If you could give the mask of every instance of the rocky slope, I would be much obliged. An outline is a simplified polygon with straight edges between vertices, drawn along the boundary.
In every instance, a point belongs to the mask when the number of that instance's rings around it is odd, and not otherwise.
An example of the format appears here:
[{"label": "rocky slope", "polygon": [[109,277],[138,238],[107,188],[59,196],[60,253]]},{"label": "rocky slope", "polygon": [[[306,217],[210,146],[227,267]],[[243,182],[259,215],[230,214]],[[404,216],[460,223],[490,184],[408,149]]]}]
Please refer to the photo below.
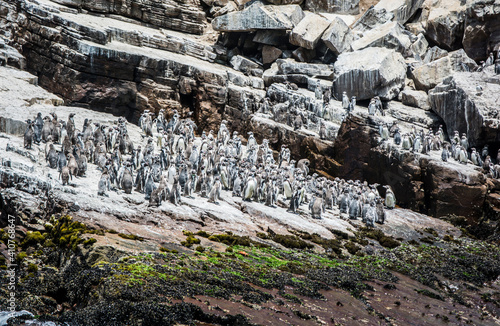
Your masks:
[{"label": "rocky slope", "polygon": [[[1,207],[3,223],[8,213],[17,216],[17,239],[28,258],[20,258],[22,308],[55,320],[98,324],[118,311],[127,313],[117,324],[144,320],[144,324],[200,322],[218,324],[275,323],[405,324],[416,318],[429,325],[452,320],[458,324],[494,325],[498,317],[497,247],[468,237],[498,241],[500,202],[498,172],[451,159],[443,163],[440,150],[408,150],[381,136],[381,128],[397,124],[402,135],[442,128],[445,141],[451,141],[455,131],[466,134],[467,144],[480,152],[486,144],[494,166],[500,148],[498,106],[499,75],[500,7],[498,0],[278,1],[161,1],[7,0],[0,2],[0,65],[0,95]],[[389,212],[387,224],[377,228],[404,245],[388,250],[381,235],[360,228],[360,223],[345,221],[335,209],[320,220],[238,200],[226,194],[219,206],[202,199],[186,199],[181,207],[165,204],[156,210],[147,206],[140,194],[123,195],[111,192],[108,200],[95,196],[99,171],[91,167],[86,178],[79,178],[64,188],[43,161],[43,146],[25,152],[20,136],[26,128],[25,119],[55,111],[62,117],[74,111],[79,126],[87,116],[109,125],[119,115],[127,118],[133,138],[140,143],[140,130],[133,125],[145,109],[157,113],[162,109],[195,118],[199,133],[218,129],[222,121],[245,137],[252,130],[259,142],[267,138],[274,151],[287,144],[294,158],[308,158],[314,171],[323,175],[392,185],[400,208]],[[54,213],[62,224],[67,213],[93,231],[77,231],[81,240],[70,250],[44,225]],[[234,237],[222,244],[222,238],[197,236],[201,243],[197,253],[178,244],[200,230],[216,235],[228,231],[237,236],[249,236],[253,243]],[[384,114],[368,115],[368,101],[378,95]],[[343,91],[359,100],[348,115],[341,102]],[[74,286],[82,281],[73,277],[74,273],[90,276],[81,290]],[[40,231],[43,239],[28,240],[29,231]],[[310,249],[284,249],[295,242]],[[134,250],[155,252],[149,256],[136,255]],[[41,285],[48,279],[57,291]],[[148,310],[158,311],[152,318],[143,314]],[[165,300],[149,300],[167,292]],[[188,259],[180,272],[177,262]],[[452,220],[455,227],[434,217]],[[271,245],[270,252],[256,247]],[[45,247],[47,238],[56,246]],[[308,266],[299,265],[304,260],[312,261]],[[440,255],[442,262],[429,259]]]}]

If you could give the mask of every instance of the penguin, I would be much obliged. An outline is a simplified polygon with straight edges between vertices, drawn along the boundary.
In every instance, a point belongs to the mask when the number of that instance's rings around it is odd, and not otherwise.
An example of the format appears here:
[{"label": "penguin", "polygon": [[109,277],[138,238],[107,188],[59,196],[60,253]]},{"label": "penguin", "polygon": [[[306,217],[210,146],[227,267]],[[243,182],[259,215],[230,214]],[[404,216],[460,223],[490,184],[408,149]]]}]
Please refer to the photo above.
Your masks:
[{"label": "penguin", "polygon": [[52,123],[49,117],[46,117],[42,120],[44,120],[44,123],[41,132],[41,139],[43,142],[47,142],[49,136],[52,137],[52,131],[51,129]]},{"label": "penguin", "polygon": [[220,200],[221,185],[220,178],[221,177],[217,176],[215,178],[214,184],[212,187],[208,196],[208,202],[218,204],[218,200]]},{"label": "penguin", "polygon": [[348,107],[348,114],[353,112],[355,108],[356,104],[356,96],[352,96],[351,99],[351,100]]},{"label": "penguin", "polygon": [[327,139],[327,134],[326,127],[323,121],[322,120],[320,124],[319,135],[320,139],[323,140]]},{"label": "penguin", "polygon": [[345,191],[344,191],[340,197],[339,201],[339,205],[340,213],[347,213],[349,206],[348,196],[347,195]]},{"label": "penguin", "polygon": [[450,155],[450,154],[448,150],[448,146],[446,145],[444,145],[442,150],[441,157],[442,161],[447,162]]},{"label": "penguin", "polygon": [[296,212],[300,205],[300,189],[295,189],[293,192],[293,194],[290,200],[290,203],[288,211],[290,211],[296,214]]},{"label": "penguin", "polygon": [[238,173],[233,183],[233,187],[232,196],[235,197],[241,197],[242,195],[243,181],[241,175]]},{"label": "penguin", "polygon": [[381,197],[378,197],[376,201],[376,208],[377,218],[375,222],[379,224],[384,224],[386,214],[384,208],[384,203]]},{"label": "penguin", "polygon": [[487,143],[486,146],[485,144],[481,152],[481,156],[484,160],[489,154],[489,148]]},{"label": "penguin", "polygon": [[395,196],[390,186],[384,186],[386,189],[385,204],[388,209],[392,209],[395,208],[396,202]]},{"label": "penguin", "polygon": [[106,193],[109,191],[110,191],[110,177],[107,169],[104,169],[104,170],[98,183],[98,196],[104,196],[108,197],[110,196]]},{"label": "penguin", "polygon": [[156,189],[156,186],[153,179],[152,174],[151,172],[148,172],[146,177],[144,189],[145,197],[146,200],[149,200],[152,192]]},{"label": "penguin", "polygon": [[353,220],[357,219],[357,218],[360,214],[360,208],[358,199],[358,195],[355,195],[351,201],[349,203],[349,207],[348,211],[349,215],[349,218]]},{"label": "penguin", "polygon": [[277,189],[275,180],[273,180],[268,182],[267,188],[265,205],[271,207],[275,207],[275,206],[277,199],[277,194],[278,190]]},{"label": "penguin", "polygon": [[54,169],[57,168],[58,155],[53,144],[50,144],[49,151],[46,157],[46,161],[48,162],[50,168]]},{"label": "penguin", "polygon": [[322,217],[322,213],[324,213],[324,206],[323,201],[322,199],[315,196],[311,201],[309,205],[309,208],[311,213],[311,217],[314,219],[321,219]]},{"label": "penguin", "polygon": [[67,164],[67,160],[66,156],[63,151],[62,151],[58,153],[57,164],[58,171],[61,172],[62,168],[66,166]]},{"label": "penguin", "polygon": [[196,190],[198,182],[198,176],[195,169],[191,169],[191,173],[190,173],[188,182],[186,183],[185,196],[186,196],[190,198],[194,198],[192,195],[192,193]]},{"label": "penguin", "polygon": [[24,148],[28,149],[32,149],[32,144],[34,140],[34,123],[29,120],[27,121],[28,125],[28,126],[24,134]]},{"label": "penguin", "polygon": [[74,118],[75,114],[74,113],[70,113],[66,125],[66,129],[69,139],[73,139],[75,132],[75,127]]},{"label": "penguin", "polygon": [[472,148],[471,151],[471,161],[472,161],[474,165],[480,165],[479,162],[480,157],[478,155],[475,148]]},{"label": "penguin", "polygon": [[180,188],[178,178],[175,178],[170,194],[169,198],[170,202],[177,206],[178,205],[179,205],[181,201],[180,194],[181,189]]},{"label": "penguin", "polygon": [[375,223],[378,219],[377,210],[375,206],[375,202],[373,201],[371,201],[366,210],[365,221],[367,227],[374,227],[374,221]]},{"label": "penguin", "polygon": [[257,181],[255,177],[254,176],[250,176],[246,183],[244,188],[243,191],[243,200],[250,201],[254,196],[257,190]]},{"label": "penguin", "polygon": [[460,146],[459,153],[459,162],[466,165],[468,161],[468,159],[466,151],[464,147],[465,146]]},{"label": "penguin", "polygon": [[67,155],[68,163],[67,165],[70,171],[70,175],[73,177],[78,175],[78,165],[76,160],[73,154],[70,153]]},{"label": "penguin", "polygon": [[41,112],[38,112],[37,115],[36,119],[35,117],[34,130],[33,128],[34,134],[34,142],[38,144],[41,140],[41,135],[44,124],[44,120],[43,120]]},{"label": "penguin", "polygon": [[400,128],[396,129],[395,133],[394,134],[394,142],[396,145],[400,145],[402,140],[401,135],[399,129]]},{"label": "penguin", "polygon": [[404,134],[403,136],[402,143],[402,147],[404,150],[408,150],[412,147],[411,146],[410,140],[408,134]]},{"label": "penguin", "polygon": [[375,115],[376,111],[376,104],[375,99],[372,98],[368,106],[368,114],[372,116]]},{"label": "penguin", "polygon": [[381,141],[385,141],[389,139],[389,135],[390,135],[388,126],[386,125],[388,124],[384,124],[379,127],[379,131],[381,139]]},{"label": "penguin", "polygon": [[302,159],[297,162],[297,168],[303,171],[305,176],[309,174],[309,169],[310,161],[307,159]]},{"label": "penguin", "polygon": [[120,185],[126,194],[131,194],[133,186],[133,179],[132,174],[129,167],[125,167],[121,180]]},{"label": "penguin", "polygon": [[348,111],[350,102],[346,92],[344,91],[342,95],[342,108],[346,111]]},{"label": "penguin", "polygon": [[253,132],[248,132],[248,135],[247,148],[252,148],[253,146],[257,146],[257,143],[255,138]]},{"label": "penguin", "polygon": [[71,176],[69,168],[67,166],[63,166],[60,172],[59,178],[62,180],[62,184],[63,186],[68,184]]}]

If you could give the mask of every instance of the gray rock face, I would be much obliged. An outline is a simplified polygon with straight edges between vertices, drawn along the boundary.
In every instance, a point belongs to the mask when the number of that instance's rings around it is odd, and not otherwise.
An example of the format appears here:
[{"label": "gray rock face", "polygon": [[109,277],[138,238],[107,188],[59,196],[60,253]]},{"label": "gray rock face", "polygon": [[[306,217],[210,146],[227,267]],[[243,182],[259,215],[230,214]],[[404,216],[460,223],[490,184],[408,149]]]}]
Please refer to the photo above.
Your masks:
[{"label": "gray rock face", "polygon": [[412,44],[410,38],[401,25],[397,22],[388,22],[364,33],[363,37],[355,41],[351,44],[352,50],[355,51],[370,47],[382,47],[396,50],[406,56],[410,53],[409,49]]},{"label": "gray rock face", "polygon": [[292,74],[303,74],[312,77],[321,77],[331,79],[333,76],[334,71],[332,66],[324,64],[300,63],[290,59],[277,59],[278,73],[287,75]]},{"label": "gray rock face", "polygon": [[249,73],[250,72],[254,69],[260,69],[261,65],[251,60],[240,55],[235,55],[237,56],[233,56],[230,62],[232,66],[234,69],[245,73]]},{"label": "gray rock face", "polygon": [[292,29],[304,18],[304,14],[300,6],[296,5],[275,6],[271,5],[264,6],[262,2],[256,2],[251,5],[242,11],[229,13],[215,18],[212,22],[213,29],[217,31],[234,32],[238,32],[258,30],[287,30]]},{"label": "gray rock face", "polygon": [[464,49],[468,56],[477,61],[486,60],[491,50],[495,49],[500,43],[500,2],[492,0],[476,0],[469,4],[468,5],[466,10],[465,27],[462,44]]},{"label": "gray rock face", "polygon": [[305,16],[293,29],[290,35],[289,42],[294,45],[295,45],[311,50],[315,48],[323,33],[327,29],[330,24],[328,20],[321,16],[316,14],[311,13]]},{"label": "gray rock face", "polygon": [[420,8],[421,8],[425,0],[382,0],[374,6],[377,9],[384,9],[388,12],[393,13],[396,21],[402,24],[406,23],[416,12]]},{"label": "gray rock face", "polygon": [[421,59],[424,57],[427,51],[429,45],[427,40],[426,40],[424,35],[420,32],[417,36],[417,40],[413,42],[411,46],[410,47],[411,52],[412,50],[413,55]]},{"label": "gray rock face", "polygon": [[[488,142],[496,142],[500,141],[500,117],[498,111],[498,99],[500,92],[500,78],[494,74],[492,67],[488,67],[483,73],[459,72],[455,73],[429,92],[429,100],[432,110],[438,114],[444,121],[449,133],[457,130],[460,134],[466,132],[470,146],[481,146]],[[482,90],[476,89],[479,85]]]},{"label": "gray rock face", "polygon": [[359,0],[306,0],[305,5],[306,9],[313,12],[322,12],[344,14],[350,14],[355,15],[359,14]]},{"label": "gray rock face", "polygon": [[288,36],[286,32],[287,31],[277,30],[258,30],[253,38],[253,42],[258,43],[269,45],[278,46],[280,46],[287,43],[288,41]]},{"label": "gray rock face", "polygon": [[276,5],[284,5],[295,4],[299,5],[303,3],[304,0],[268,0],[269,3]]},{"label": "gray rock face", "polygon": [[427,91],[443,81],[443,79],[450,75],[454,72],[474,70],[477,66],[473,60],[467,57],[467,56],[463,49],[452,52],[446,56],[415,68],[412,72],[412,77],[418,90],[419,89]]},{"label": "gray rock face", "polygon": [[338,55],[346,51],[350,50],[350,45],[353,41],[354,37],[350,29],[346,23],[340,17],[335,17],[323,34],[322,39],[326,46],[337,55]]},{"label": "gray rock face", "polygon": [[394,18],[394,13],[388,12],[384,9],[376,9],[375,7],[371,7],[350,27],[355,31],[361,33],[374,28],[379,25],[383,24],[390,21]]},{"label": "gray rock face", "polygon": [[406,73],[406,65],[401,54],[393,50],[382,48],[368,48],[350,53],[341,54],[335,64],[335,79],[333,83],[333,91],[337,99],[342,97],[343,90],[350,96],[356,96],[358,100],[370,99],[375,96],[379,96],[384,100],[390,100],[397,96],[404,84]]},{"label": "gray rock face", "polygon": [[424,57],[423,60],[424,63],[429,63],[436,60],[444,57],[448,55],[448,51],[447,51],[436,46],[435,46],[431,48],[426,52]]},{"label": "gray rock face", "polygon": [[426,36],[431,40],[442,48],[451,51],[460,49],[464,33],[465,10],[466,8],[464,4],[459,0],[437,0],[430,6],[430,10],[426,25]]},{"label": "gray rock face", "polygon": [[429,110],[430,108],[428,101],[428,96],[426,92],[422,91],[413,90],[409,89],[406,89],[401,92],[401,100],[404,105],[412,106],[413,107],[417,107],[425,110]]},{"label": "gray rock face", "polygon": [[262,49],[262,61],[264,65],[274,62],[276,59],[280,58],[282,54],[282,50],[273,46],[269,45],[264,45]]}]

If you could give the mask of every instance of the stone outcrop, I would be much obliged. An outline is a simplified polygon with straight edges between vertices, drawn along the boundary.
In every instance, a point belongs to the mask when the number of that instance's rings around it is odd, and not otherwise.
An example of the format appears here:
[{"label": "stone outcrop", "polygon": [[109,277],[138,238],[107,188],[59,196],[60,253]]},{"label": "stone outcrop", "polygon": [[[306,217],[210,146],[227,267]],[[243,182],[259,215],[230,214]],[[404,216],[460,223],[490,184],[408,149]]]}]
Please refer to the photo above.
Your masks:
[{"label": "stone outcrop", "polygon": [[335,64],[335,79],[333,83],[333,91],[337,99],[342,99],[342,94],[345,90],[349,96],[356,96],[358,100],[370,99],[375,96],[379,96],[385,100],[390,100],[397,96],[404,84],[406,73],[406,65],[401,54],[393,50],[382,48],[368,48],[363,50],[341,54]]},{"label": "stone outcrop", "polygon": [[346,14],[355,15],[359,14],[359,4],[360,0],[305,0],[305,9],[314,12],[322,12],[342,14]]},{"label": "stone outcrop", "polygon": [[461,49],[450,53],[436,60],[426,57],[424,61],[433,60],[428,63],[419,66],[414,69],[413,70],[411,75],[417,89],[428,91],[428,90],[433,88],[438,84],[443,81],[443,79],[455,72],[464,71],[474,71],[477,67],[475,62],[467,56],[463,49]]},{"label": "stone outcrop", "polygon": [[362,37],[351,43],[351,47],[353,51],[361,50],[370,47],[379,47],[391,49],[394,49],[405,56],[410,56],[410,46],[413,45],[409,35],[399,23],[395,22],[388,22],[368,31],[366,31]]},{"label": "stone outcrop", "polygon": [[201,34],[205,31],[206,20],[205,13],[198,0],[189,0],[185,1],[173,0],[156,1],[152,0],[135,1],[127,0],[105,0],[93,1],[71,0],[54,0],[54,2],[100,14],[116,15],[134,19],[146,23],[165,28],[190,33]]},{"label": "stone outcrop", "polygon": [[328,27],[331,22],[319,15],[310,13],[306,15],[291,31],[289,40],[291,44],[295,45],[311,50],[315,48],[323,33]]},{"label": "stone outcrop", "polygon": [[432,42],[449,51],[458,50],[461,46],[464,33],[465,10],[466,8],[463,1],[457,0],[433,0],[428,3],[429,14],[425,24],[425,34]]},{"label": "stone outcrop", "polygon": [[242,11],[229,13],[215,18],[212,22],[213,29],[217,31],[235,32],[239,32],[259,30],[289,30],[294,28],[303,18],[304,14],[300,6],[296,5],[274,6],[276,5],[266,5],[258,1],[253,3]]},{"label": "stone outcrop", "polygon": [[462,44],[464,49],[468,56],[477,61],[486,60],[490,52],[494,50],[498,51],[500,48],[500,4],[498,1],[490,0],[477,0],[467,5],[465,21],[465,26]]},{"label": "stone outcrop", "polygon": [[500,78],[494,74],[491,66],[481,74],[477,74],[468,72],[458,72],[447,78],[444,81],[429,92],[429,99],[432,110],[438,114],[444,121],[449,133],[457,130],[460,134],[466,132],[470,146],[476,146],[480,148],[487,143],[496,143],[500,142],[500,118],[498,110],[498,99],[500,92]]},{"label": "stone outcrop", "polygon": [[350,46],[354,38],[349,27],[342,18],[336,16],[333,20],[329,26],[325,31],[322,36],[322,40],[328,48],[332,51],[337,55],[350,50]]},{"label": "stone outcrop", "polygon": [[400,94],[401,94],[401,102],[406,105],[414,107],[417,107],[425,110],[429,110],[430,108],[428,100],[428,96],[426,92],[408,89],[404,89]]},{"label": "stone outcrop", "polygon": [[374,9],[383,9],[393,14],[396,21],[402,24],[406,23],[417,11],[417,10],[421,8],[425,0],[381,0],[375,5]]},{"label": "stone outcrop", "polygon": [[351,27],[355,32],[361,33],[374,28],[379,25],[383,24],[390,21],[394,18],[394,13],[388,12],[383,8],[379,9],[374,8],[376,7],[370,7]]}]

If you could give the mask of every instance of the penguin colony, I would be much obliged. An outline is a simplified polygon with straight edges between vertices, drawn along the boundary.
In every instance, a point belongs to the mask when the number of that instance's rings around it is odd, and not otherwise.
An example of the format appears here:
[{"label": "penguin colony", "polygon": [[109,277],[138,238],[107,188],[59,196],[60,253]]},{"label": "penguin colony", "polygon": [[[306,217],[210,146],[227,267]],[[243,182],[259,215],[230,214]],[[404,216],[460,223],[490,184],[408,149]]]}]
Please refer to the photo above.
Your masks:
[{"label": "penguin colony", "polygon": [[301,159],[297,162],[291,158],[290,151],[286,146],[282,146],[277,161],[267,139],[258,144],[252,132],[248,132],[247,146],[242,146],[242,140],[236,131],[231,135],[223,120],[217,134],[202,132],[200,139],[195,137],[196,124],[190,118],[182,119],[174,109],[171,119],[166,121],[164,109],[157,116],[146,110],[138,120],[145,140],[142,144],[134,144],[129,137],[126,120],[120,117],[110,126],[101,125],[86,118],[81,131],[77,129],[74,122],[74,114],[70,114],[67,121],[60,121],[55,113],[43,118],[39,112],[34,121],[28,120],[24,146],[30,150],[32,143],[46,143],[46,160],[50,168],[58,170],[61,183],[66,186],[74,177],[84,177],[87,169],[87,164],[95,164],[102,174],[97,186],[98,195],[107,196],[110,191],[121,191],[129,195],[133,191],[143,193],[150,206],[160,206],[164,200],[179,206],[183,196],[190,197],[197,195],[208,198],[208,202],[217,203],[221,200],[221,191],[231,191],[232,195],[247,201],[261,202],[270,207],[276,207],[280,199],[282,205],[288,205],[289,211],[297,214],[300,207],[308,205],[312,217],[320,219],[325,210],[336,207],[351,219],[360,219],[369,226],[385,221],[385,208],[392,209],[397,204],[391,186],[386,186],[385,200],[379,195],[378,184],[369,185],[360,181],[332,180],[309,173],[309,160]]}]

